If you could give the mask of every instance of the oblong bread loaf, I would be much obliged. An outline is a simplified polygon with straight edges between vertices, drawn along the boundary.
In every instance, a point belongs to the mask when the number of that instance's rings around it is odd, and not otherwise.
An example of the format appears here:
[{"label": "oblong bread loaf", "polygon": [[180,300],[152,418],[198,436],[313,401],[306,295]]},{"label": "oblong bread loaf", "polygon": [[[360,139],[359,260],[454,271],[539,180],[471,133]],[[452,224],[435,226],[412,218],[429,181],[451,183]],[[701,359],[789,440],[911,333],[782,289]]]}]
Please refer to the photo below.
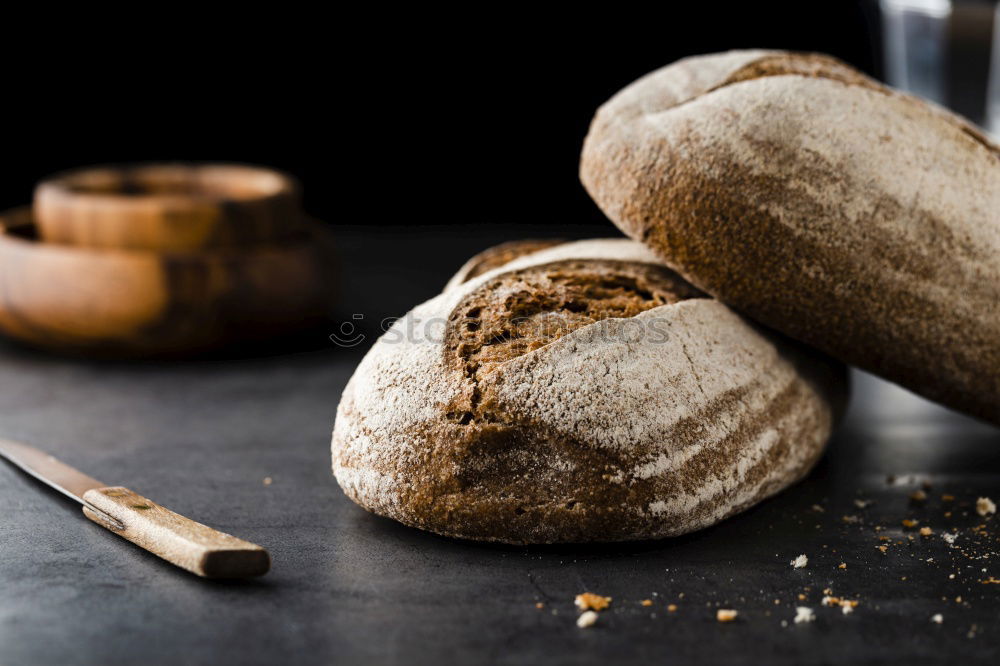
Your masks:
[{"label": "oblong bread loaf", "polygon": [[597,111],[582,151],[581,180],[599,206],[628,235],[647,244],[658,256],[696,286],[770,327],[951,407],[1000,424],[1000,150],[968,122],[927,102],[895,91],[826,56],[760,51],[740,51],[685,59],[643,77],[617,94]]}]

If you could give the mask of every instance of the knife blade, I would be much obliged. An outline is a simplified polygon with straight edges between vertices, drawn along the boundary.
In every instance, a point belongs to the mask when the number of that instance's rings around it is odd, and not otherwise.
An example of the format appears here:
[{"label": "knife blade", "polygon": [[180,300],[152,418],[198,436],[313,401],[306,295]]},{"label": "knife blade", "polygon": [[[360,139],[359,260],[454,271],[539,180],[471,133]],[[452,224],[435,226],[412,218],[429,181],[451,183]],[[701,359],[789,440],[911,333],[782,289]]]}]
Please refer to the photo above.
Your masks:
[{"label": "knife blade", "polygon": [[237,578],[263,575],[270,569],[270,555],[262,547],[216,530],[175,513],[121,486],[109,486],[31,446],[0,438],[0,456],[31,476],[83,505],[83,513],[94,522],[168,561],[199,576],[213,578]]}]

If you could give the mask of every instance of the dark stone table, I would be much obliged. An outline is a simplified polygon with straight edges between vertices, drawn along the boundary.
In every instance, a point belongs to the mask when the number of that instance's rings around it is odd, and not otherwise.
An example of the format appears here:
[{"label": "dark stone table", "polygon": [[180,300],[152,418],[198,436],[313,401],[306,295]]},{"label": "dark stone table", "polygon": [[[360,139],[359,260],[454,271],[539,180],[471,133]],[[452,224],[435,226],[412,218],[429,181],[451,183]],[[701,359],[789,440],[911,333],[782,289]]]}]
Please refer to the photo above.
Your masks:
[{"label": "dark stone table", "polygon": [[[275,564],[269,576],[250,582],[207,582],[176,569],[87,521],[77,506],[0,463],[0,665],[28,664],[529,663],[559,664],[678,663],[999,663],[1000,584],[982,583],[1000,577],[998,518],[981,519],[973,509],[979,495],[1000,501],[1000,430],[941,409],[864,375],[857,375],[852,410],[824,459],[805,482],[723,525],[678,539],[634,544],[524,548],[487,546],[440,538],[369,515],[345,499],[329,473],[329,434],[340,392],[383,316],[397,315],[433,294],[470,253],[499,240],[516,236],[609,235],[610,229],[481,228],[341,229],[345,273],[342,317],[369,337],[354,349],[337,348],[320,332],[251,358],[208,358],[190,362],[98,363],[58,358],[0,343],[0,434],[36,444],[109,484],[123,484],[183,514],[269,547]],[[584,590],[612,596],[613,604],[590,629],[577,629],[573,597]],[[860,603],[851,615],[820,604],[825,590]],[[795,625],[796,605],[813,608],[815,622]],[[739,610],[737,621],[721,625],[715,618],[718,607]],[[901,524],[908,518],[934,530],[928,538]],[[803,553],[809,566],[794,570],[788,562]],[[958,531],[954,545],[941,538],[945,529]],[[926,483],[926,501],[908,499]]]}]

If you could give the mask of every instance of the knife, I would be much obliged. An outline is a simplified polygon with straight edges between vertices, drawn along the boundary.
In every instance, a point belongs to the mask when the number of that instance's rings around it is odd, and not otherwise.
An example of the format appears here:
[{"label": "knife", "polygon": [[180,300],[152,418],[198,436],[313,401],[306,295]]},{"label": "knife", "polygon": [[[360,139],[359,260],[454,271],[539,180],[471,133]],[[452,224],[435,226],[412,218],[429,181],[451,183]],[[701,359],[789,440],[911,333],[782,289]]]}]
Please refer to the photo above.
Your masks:
[{"label": "knife", "polygon": [[173,512],[124,487],[107,485],[90,477],[33,447],[0,438],[0,455],[28,474],[83,505],[83,513],[94,522],[169,562],[196,575],[209,578],[242,578],[264,575],[270,568],[270,556],[264,548],[208,527]]}]

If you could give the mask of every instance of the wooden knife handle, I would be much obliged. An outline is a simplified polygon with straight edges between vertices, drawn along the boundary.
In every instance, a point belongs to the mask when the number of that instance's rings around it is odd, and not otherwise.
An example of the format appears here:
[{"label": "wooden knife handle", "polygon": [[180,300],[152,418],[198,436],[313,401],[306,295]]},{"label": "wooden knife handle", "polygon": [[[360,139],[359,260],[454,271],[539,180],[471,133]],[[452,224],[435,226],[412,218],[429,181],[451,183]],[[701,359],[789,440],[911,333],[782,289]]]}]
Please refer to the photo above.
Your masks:
[{"label": "wooden knife handle", "polygon": [[[179,567],[203,577],[216,578],[238,578],[264,575],[270,568],[270,555],[262,547],[218,531],[173,512],[123,487],[108,487],[88,490],[82,497],[86,503],[82,511],[89,519]],[[108,517],[120,523],[115,524]]]}]

